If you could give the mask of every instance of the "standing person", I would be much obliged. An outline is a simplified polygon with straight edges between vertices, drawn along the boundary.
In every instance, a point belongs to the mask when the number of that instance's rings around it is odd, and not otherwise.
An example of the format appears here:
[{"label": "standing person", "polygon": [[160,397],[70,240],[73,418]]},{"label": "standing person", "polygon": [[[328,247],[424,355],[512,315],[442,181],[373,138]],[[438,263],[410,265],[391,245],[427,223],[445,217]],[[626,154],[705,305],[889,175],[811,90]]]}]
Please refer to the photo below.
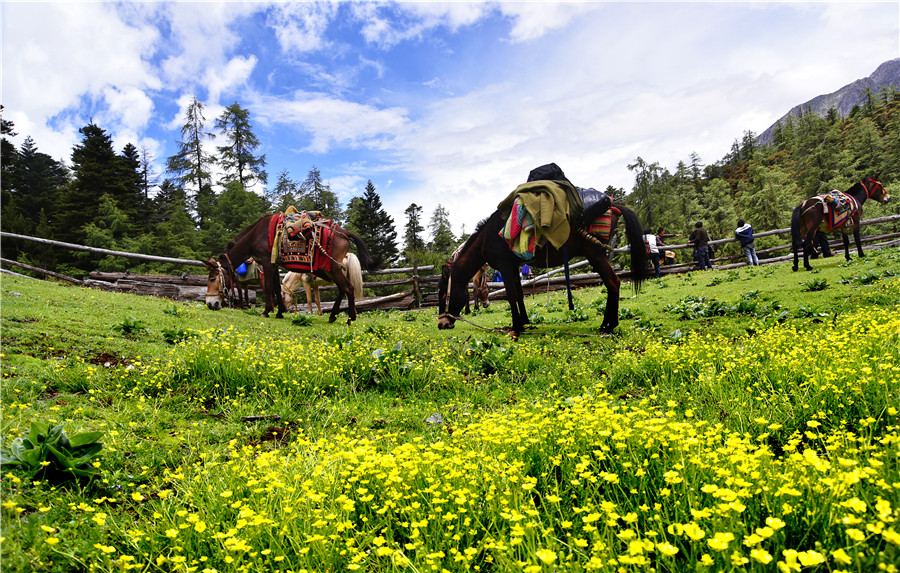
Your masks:
[{"label": "standing person", "polygon": [[817,232],[814,240],[812,258],[816,259],[821,254],[825,258],[831,257],[832,255],[830,248],[828,234],[817,230]]},{"label": "standing person", "polygon": [[742,249],[747,259],[748,265],[753,266],[759,266],[758,258],[755,249],[755,241],[752,226],[743,220],[739,220],[737,229],[735,231],[735,236],[739,241]]},{"label": "standing person", "polygon": [[658,237],[652,232],[650,228],[646,228],[644,236],[644,241],[647,246],[654,269],[655,273],[655,278],[661,278],[660,263],[660,257],[659,248],[657,242]]},{"label": "standing person", "polygon": [[692,234],[692,241],[695,247],[697,255],[697,259],[699,266],[699,270],[712,270],[709,249],[709,236],[701,221],[698,221],[695,225],[695,230]]}]

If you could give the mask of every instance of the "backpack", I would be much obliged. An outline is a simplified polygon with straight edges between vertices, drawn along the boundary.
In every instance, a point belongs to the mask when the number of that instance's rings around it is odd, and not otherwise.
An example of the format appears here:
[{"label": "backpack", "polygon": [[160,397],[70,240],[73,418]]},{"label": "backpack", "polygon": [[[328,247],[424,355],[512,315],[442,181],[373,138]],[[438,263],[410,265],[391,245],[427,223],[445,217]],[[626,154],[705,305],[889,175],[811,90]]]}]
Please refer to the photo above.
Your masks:
[{"label": "backpack", "polygon": [[644,235],[643,238],[646,254],[649,256],[651,253],[651,248],[649,244],[649,242],[647,238],[647,235]]}]

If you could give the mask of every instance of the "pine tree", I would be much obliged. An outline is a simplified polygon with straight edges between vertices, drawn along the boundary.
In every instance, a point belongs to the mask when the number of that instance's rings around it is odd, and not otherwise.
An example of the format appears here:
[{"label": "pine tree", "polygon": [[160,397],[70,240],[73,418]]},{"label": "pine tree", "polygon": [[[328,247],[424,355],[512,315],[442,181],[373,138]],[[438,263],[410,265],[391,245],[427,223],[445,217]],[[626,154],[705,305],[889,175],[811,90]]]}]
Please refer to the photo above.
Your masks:
[{"label": "pine tree", "polygon": [[249,111],[243,108],[236,102],[226,108],[222,115],[217,119],[215,125],[227,141],[229,145],[217,147],[219,154],[219,163],[225,172],[225,176],[221,182],[224,186],[233,181],[238,181],[245,190],[258,181],[266,185],[268,175],[264,168],[266,164],[265,155],[254,156],[254,151],[259,147],[260,143],[253,131],[249,119]]},{"label": "pine tree", "polygon": [[449,213],[440,203],[432,215],[429,225],[429,229],[431,234],[431,240],[429,244],[429,249],[434,252],[444,255],[450,255],[455,248],[456,244],[456,239],[452,231],[449,219]]},{"label": "pine tree", "polygon": [[292,205],[299,208],[300,202],[298,198],[298,184],[291,178],[286,170],[282,170],[279,174],[275,187],[267,193],[270,209],[275,212],[282,212]]},{"label": "pine tree", "polygon": [[393,262],[398,257],[397,235],[393,220],[383,208],[381,200],[371,180],[368,180],[364,196],[353,198],[347,208],[347,227],[363,239],[376,262],[381,265]]},{"label": "pine tree", "polygon": [[85,227],[96,220],[100,211],[101,198],[106,195],[112,198],[122,195],[116,187],[121,168],[121,162],[113,149],[111,137],[101,128],[92,123],[79,130],[83,137],[81,144],[74,147],[72,157],[74,179],[60,200],[60,224],[58,228],[58,236],[64,241],[83,244],[86,236]]},{"label": "pine tree", "polygon": [[343,218],[343,214],[338,197],[331,191],[330,186],[322,181],[321,173],[314,165],[309,172],[307,178],[300,186],[301,197],[297,209],[308,211],[320,211],[323,217],[328,218],[340,223]]},{"label": "pine tree", "polygon": [[68,171],[65,166],[46,154],[39,152],[32,138],[28,136],[16,154],[15,164],[10,168],[11,181],[15,182],[11,194],[12,204],[9,211],[4,210],[4,218],[17,212],[22,214],[28,227],[24,234],[29,234],[34,231],[39,219],[39,214],[43,209],[46,216],[52,217],[56,211],[57,200],[61,191],[65,188],[68,182]]},{"label": "pine tree", "polygon": [[175,175],[180,185],[187,190],[192,189],[194,206],[201,228],[205,228],[215,198],[211,183],[210,167],[214,160],[203,148],[203,142],[213,137],[212,133],[204,131],[206,122],[203,112],[204,105],[194,97],[185,110],[184,118],[185,122],[181,129],[181,140],[177,153],[167,159],[167,171]]},{"label": "pine tree", "polygon": [[423,251],[426,245],[420,235],[424,230],[421,221],[422,207],[412,202],[404,212],[407,218],[404,235],[404,251],[407,253],[413,253]]}]

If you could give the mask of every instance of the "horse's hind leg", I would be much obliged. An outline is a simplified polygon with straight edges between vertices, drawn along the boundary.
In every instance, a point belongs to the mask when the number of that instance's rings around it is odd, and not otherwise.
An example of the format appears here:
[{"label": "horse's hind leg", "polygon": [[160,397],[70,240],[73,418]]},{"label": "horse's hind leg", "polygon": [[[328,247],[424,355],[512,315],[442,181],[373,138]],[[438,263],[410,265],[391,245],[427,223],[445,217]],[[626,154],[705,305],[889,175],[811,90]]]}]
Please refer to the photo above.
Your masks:
[{"label": "horse's hind leg", "polygon": [[813,241],[816,233],[816,229],[814,229],[805,235],[803,242],[803,248],[804,268],[807,270],[812,270],[812,266],[810,265],[809,260],[813,247]]}]

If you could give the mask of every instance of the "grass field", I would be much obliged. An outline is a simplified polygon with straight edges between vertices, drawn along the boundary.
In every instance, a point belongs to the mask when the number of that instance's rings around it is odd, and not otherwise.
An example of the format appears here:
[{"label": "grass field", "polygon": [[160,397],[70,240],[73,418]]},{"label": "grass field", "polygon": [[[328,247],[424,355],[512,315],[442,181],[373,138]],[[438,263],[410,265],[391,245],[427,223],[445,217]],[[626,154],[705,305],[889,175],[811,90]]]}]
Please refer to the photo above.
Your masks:
[{"label": "grass field", "polygon": [[842,257],[813,261],[815,271],[792,273],[788,264],[675,275],[648,282],[638,295],[623,284],[619,329],[611,337],[598,334],[606,292],[601,287],[577,290],[575,310],[568,310],[564,293],[536,293],[526,300],[533,327],[516,341],[494,329],[510,325],[509,306],[501,300],[448,331],[437,331],[436,309],[363,313],[355,323],[263,318],[255,311],[208,311],[204,305],[97,291],[8,276],[0,278],[2,345],[2,448],[12,450],[15,441],[60,425],[74,444],[100,435],[101,453],[79,466],[94,479],[51,471],[62,463],[56,454],[2,469],[2,571],[556,571],[897,571],[900,559],[900,249],[890,248],[846,264]]}]

